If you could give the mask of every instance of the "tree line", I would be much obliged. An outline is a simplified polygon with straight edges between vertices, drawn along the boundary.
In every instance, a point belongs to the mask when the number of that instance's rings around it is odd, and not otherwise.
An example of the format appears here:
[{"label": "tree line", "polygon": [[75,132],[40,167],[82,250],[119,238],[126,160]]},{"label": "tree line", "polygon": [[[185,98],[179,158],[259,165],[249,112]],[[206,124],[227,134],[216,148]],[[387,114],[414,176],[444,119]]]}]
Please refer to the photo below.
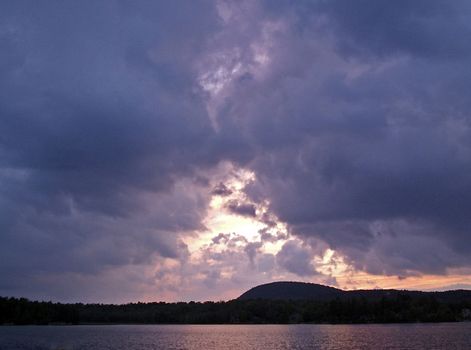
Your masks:
[{"label": "tree line", "polygon": [[444,302],[431,297],[414,298],[408,295],[399,295],[390,298],[384,297],[378,300],[369,300],[365,298],[337,299],[326,301],[302,300],[268,300],[264,299],[246,300],[232,300],[225,302],[187,302],[167,303],[163,302],[143,303],[131,303],[122,305],[104,304],[68,304],[32,301],[24,298],[14,298],[0,297],[0,324],[24,325],[29,324],[127,324],[257,324],[270,323],[274,324],[297,323],[328,323],[332,324],[345,323],[393,323],[416,322],[449,322],[471,320],[471,301]]}]

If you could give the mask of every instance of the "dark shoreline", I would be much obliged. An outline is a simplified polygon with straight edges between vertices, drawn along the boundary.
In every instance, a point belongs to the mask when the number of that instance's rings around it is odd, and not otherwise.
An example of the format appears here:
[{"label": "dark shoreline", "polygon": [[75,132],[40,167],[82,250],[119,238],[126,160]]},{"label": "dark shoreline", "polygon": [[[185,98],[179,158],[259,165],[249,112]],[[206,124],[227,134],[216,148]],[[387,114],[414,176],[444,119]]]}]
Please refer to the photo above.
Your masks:
[{"label": "dark shoreline", "polygon": [[469,323],[471,326],[471,321],[467,320],[456,320],[458,321],[416,322],[412,322],[368,323],[203,323],[190,323],[186,324],[180,323],[92,323],[70,324],[0,324],[0,328],[17,327],[70,327],[93,326],[261,326],[259,325],[268,326],[332,326],[372,326],[376,325],[381,326],[408,325],[432,325],[455,324],[465,324]]},{"label": "dark shoreline", "polygon": [[442,301],[430,296],[415,297],[400,293],[394,296],[368,300],[362,296],[349,299],[335,299],[327,301],[305,300],[275,300],[259,299],[243,300],[237,299],[224,302],[133,303],[121,305],[103,304],[67,304],[31,301],[23,298],[0,298],[0,325],[89,325],[148,324],[192,324],[196,325],[209,324],[371,324],[457,322],[471,320],[471,300]]}]

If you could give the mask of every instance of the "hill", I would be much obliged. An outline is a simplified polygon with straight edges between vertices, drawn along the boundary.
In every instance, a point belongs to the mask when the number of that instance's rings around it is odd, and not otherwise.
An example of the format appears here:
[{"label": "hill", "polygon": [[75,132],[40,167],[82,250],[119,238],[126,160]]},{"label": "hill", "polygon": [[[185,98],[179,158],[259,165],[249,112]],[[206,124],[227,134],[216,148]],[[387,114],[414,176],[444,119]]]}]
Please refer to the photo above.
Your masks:
[{"label": "hill", "polygon": [[326,301],[341,297],[344,291],[339,289],[314,283],[294,282],[275,282],[257,286],[243,293],[238,299],[242,300],[259,299],[282,300],[300,300],[304,299],[309,300],[313,300]]},{"label": "hill", "polygon": [[447,302],[454,302],[471,301],[471,290],[458,290],[439,292],[432,292],[399,290],[391,289],[353,290],[349,291],[313,283],[295,282],[283,282],[270,283],[257,286],[243,293],[238,299],[243,300],[265,299],[270,300],[304,300],[329,301],[337,299],[344,300],[364,298],[370,301],[377,301],[383,298],[394,298],[400,295],[416,298],[432,297],[438,301]]}]

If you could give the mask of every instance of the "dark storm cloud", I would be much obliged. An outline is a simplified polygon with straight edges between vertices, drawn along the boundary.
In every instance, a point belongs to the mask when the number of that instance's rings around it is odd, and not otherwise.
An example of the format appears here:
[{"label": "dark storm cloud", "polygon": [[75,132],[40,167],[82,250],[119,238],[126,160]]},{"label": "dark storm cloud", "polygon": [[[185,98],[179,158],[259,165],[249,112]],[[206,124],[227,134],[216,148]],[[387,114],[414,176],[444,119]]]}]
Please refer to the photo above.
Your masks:
[{"label": "dark storm cloud", "polygon": [[[319,237],[358,263],[360,269],[391,274],[411,271],[444,273],[447,267],[465,266],[471,263],[466,247],[471,245],[469,208],[471,204],[471,163],[469,102],[466,96],[470,88],[469,45],[464,39],[470,31],[470,8],[466,2],[428,2],[325,1],[327,2],[267,3],[270,20],[285,20],[289,28],[277,35],[270,52],[270,68],[264,80],[243,83],[237,96],[243,103],[236,111],[259,153],[252,165],[259,180],[247,189],[254,201],[265,195],[270,201],[270,207],[280,219],[288,223],[293,232],[304,237]],[[383,226],[383,235],[377,235],[377,225]],[[382,264],[370,256],[377,254]],[[368,254],[369,259],[361,259],[362,254]]]},{"label": "dark storm cloud", "polygon": [[437,0],[421,0],[413,1],[401,0],[392,2],[387,0],[374,1],[370,0],[351,1],[345,0],[321,0],[317,1],[264,1],[269,14],[276,17],[294,13],[300,21],[295,23],[295,29],[313,34],[312,25],[322,16],[322,26],[325,31],[333,31],[337,47],[344,54],[352,55],[362,54],[366,60],[368,55],[377,55],[384,56],[404,53],[408,53],[426,58],[440,57],[461,59],[471,53],[471,44],[466,39],[470,32],[468,15],[471,8],[467,1],[459,0],[448,2]]},{"label": "dark storm cloud", "polygon": [[337,31],[339,47],[347,52],[353,53],[366,49],[371,53],[386,55],[406,52],[426,59],[435,57],[446,59],[453,58],[462,59],[471,53],[471,45],[466,38],[470,33],[469,20],[468,16],[470,9],[469,3],[461,0],[448,2],[437,0],[428,1],[426,0],[412,1],[403,0],[392,2],[386,0],[374,1],[364,0],[353,2],[342,0],[322,1],[319,8],[327,14]]},{"label": "dark storm cloud", "polygon": [[[218,142],[207,115],[204,98],[196,83],[195,60],[204,53],[207,40],[220,26],[215,7],[211,2],[168,4],[163,3],[116,1],[93,2],[53,1],[45,3],[19,1],[0,4],[0,191],[1,271],[0,290],[24,294],[29,281],[38,274],[59,273],[96,274],[106,268],[131,264],[148,264],[154,256],[179,257],[178,234],[199,229],[206,209],[207,191],[199,193],[197,181],[191,183],[196,170],[217,164],[222,155],[212,147]],[[192,191],[172,186],[183,178]],[[50,285],[50,296],[57,295],[58,286]]]},{"label": "dark storm cloud", "polygon": [[[88,276],[106,275],[107,269],[152,265],[156,257],[186,260],[189,251],[178,242],[183,233],[201,229],[210,195],[230,195],[230,190],[221,183],[211,190],[210,170],[222,161],[229,161],[254,171],[257,180],[246,188],[251,202],[233,202],[228,209],[240,215],[256,216],[255,204],[266,199],[271,213],[288,224],[290,231],[308,243],[318,237],[345,257],[354,267],[371,272],[402,275],[426,272],[446,273],[446,268],[470,266],[471,148],[471,70],[469,64],[471,6],[465,1],[333,1],[189,2],[104,1],[100,2],[51,1],[13,1],[0,4],[0,294],[24,294],[33,278],[44,295],[61,295],[58,276],[72,274],[78,289]],[[308,247],[287,242],[276,258],[277,264],[298,275],[313,274]],[[209,92],[200,85],[202,71],[223,88],[220,93]],[[255,261],[258,247],[252,246],[242,253]],[[219,278],[219,271],[208,271],[208,281]],[[221,244],[234,241],[222,235],[214,242]]]},{"label": "dark storm cloud", "polygon": [[233,213],[242,216],[256,217],[256,206],[252,203],[250,203],[240,202],[236,200],[232,200],[228,202],[226,206],[229,211]]},{"label": "dark storm cloud", "polygon": [[228,196],[232,194],[232,192],[223,182],[220,183],[214,187],[211,193],[215,195],[224,196]]},{"label": "dark storm cloud", "polygon": [[[3,152],[2,163],[7,166],[25,169],[31,174],[30,186],[43,192],[72,194],[79,205],[107,211],[121,210],[112,206],[118,198],[108,201],[108,197],[124,197],[127,188],[148,188],[160,190],[168,187],[172,180],[172,174],[188,172],[202,155],[197,151],[212,135],[203,102],[191,92],[193,80],[189,55],[198,55],[205,37],[216,25],[211,19],[211,8],[203,3],[196,9],[202,12],[188,23],[191,9],[166,7],[141,3],[135,6],[126,2],[110,2],[81,4],[62,2],[27,6],[19,1],[16,8],[3,9],[3,34],[23,63],[15,69],[9,69],[3,82],[2,95],[1,143]],[[189,44],[186,39],[190,31],[195,41]],[[189,153],[196,161],[188,162]]]}]

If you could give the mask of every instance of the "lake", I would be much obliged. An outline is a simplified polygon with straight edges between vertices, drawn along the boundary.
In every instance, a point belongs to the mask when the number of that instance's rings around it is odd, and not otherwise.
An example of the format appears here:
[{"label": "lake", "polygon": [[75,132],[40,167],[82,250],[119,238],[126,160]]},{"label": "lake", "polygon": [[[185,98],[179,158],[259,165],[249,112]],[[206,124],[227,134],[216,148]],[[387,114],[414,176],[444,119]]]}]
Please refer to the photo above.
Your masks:
[{"label": "lake", "polygon": [[404,324],[382,325],[139,325],[63,326],[0,326],[0,350],[31,349],[37,350],[48,349],[87,349],[91,350],[114,349],[123,350],[152,349],[198,350],[217,349],[235,349],[239,350],[252,349],[274,350],[283,349],[443,349],[471,349],[471,323],[445,323],[441,324]]}]

